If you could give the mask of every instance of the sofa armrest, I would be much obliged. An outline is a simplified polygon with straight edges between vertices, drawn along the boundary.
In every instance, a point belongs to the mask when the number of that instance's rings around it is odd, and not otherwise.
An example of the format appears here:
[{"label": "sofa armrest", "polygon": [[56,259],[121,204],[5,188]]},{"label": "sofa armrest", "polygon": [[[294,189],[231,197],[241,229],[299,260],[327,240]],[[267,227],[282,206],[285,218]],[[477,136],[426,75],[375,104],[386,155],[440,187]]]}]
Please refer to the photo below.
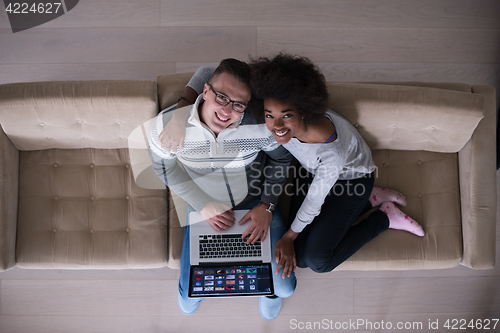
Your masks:
[{"label": "sofa armrest", "polygon": [[494,267],[495,263],[496,229],[496,212],[497,206],[496,194],[496,163],[495,159],[496,153],[496,131],[495,88],[488,86],[477,85],[472,87],[472,92],[485,96],[484,117],[475,130],[469,142],[459,152],[459,167],[461,199],[463,243],[463,254],[462,265],[476,269],[488,269]]},{"label": "sofa armrest", "polygon": [[17,229],[18,197],[19,177],[19,152],[6,135],[0,126],[0,271],[6,270],[16,265],[15,258],[16,235]]}]

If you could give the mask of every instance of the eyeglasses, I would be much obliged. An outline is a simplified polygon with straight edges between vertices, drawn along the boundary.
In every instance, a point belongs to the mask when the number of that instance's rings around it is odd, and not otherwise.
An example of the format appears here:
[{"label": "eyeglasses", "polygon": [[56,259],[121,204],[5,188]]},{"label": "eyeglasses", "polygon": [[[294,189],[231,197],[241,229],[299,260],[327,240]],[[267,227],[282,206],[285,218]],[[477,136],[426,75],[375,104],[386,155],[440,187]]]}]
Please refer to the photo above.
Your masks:
[{"label": "eyeglasses", "polygon": [[208,85],[213,93],[215,94],[215,100],[218,104],[222,106],[226,106],[230,103],[232,103],[232,108],[235,112],[242,113],[246,110],[247,106],[247,105],[240,102],[234,101],[230,99],[229,98],[229,97],[221,93],[217,92],[213,89],[212,85],[208,83]]}]

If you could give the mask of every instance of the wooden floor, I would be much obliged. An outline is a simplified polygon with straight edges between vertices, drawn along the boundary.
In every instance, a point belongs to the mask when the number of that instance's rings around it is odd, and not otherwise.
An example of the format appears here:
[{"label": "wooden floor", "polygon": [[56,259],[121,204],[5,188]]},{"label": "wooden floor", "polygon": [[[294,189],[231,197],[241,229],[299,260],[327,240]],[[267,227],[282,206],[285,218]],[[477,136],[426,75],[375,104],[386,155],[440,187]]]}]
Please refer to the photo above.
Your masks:
[{"label": "wooden floor", "polygon": [[[255,0],[251,2],[242,0],[83,0],[68,13],[39,27],[12,34],[6,13],[0,4],[0,83],[36,81],[108,79],[140,79],[155,80],[156,76],[169,73],[192,71],[202,64],[215,64],[227,56],[243,60],[274,54],[281,51],[308,56],[319,65],[328,81],[443,81],[493,85],[500,92],[500,0],[314,0]],[[298,270],[298,286],[294,295],[284,301],[280,316],[269,323],[260,317],[257,299],[205,300],[193,316],[182,315],[177,306],[177,270],[164,269],[148,270],[99,271],[26,270],[17,268],[0,273],[0,333],[76,332],[276,332],[301,331],[348,332],[354,327],[335,328],[335,323],[371,322],[356,328],[362,332],[376,331],[381,322],[408,325],[408,332],[444,332],[443,326],[447,320],[500,318],[500,264],[491,270],[476,271],[461,266],[448,270],[410,271],[333,272],[318,275],[308,270]],[[327,325],[332,321],[334,326],[299,329],[315,322]],[[497,258],[500,258],[500,224],[497,229]],[[439,331],[428,327],[439,320]],[[497,173],[497,187],[500,187],[500,173]]]}]

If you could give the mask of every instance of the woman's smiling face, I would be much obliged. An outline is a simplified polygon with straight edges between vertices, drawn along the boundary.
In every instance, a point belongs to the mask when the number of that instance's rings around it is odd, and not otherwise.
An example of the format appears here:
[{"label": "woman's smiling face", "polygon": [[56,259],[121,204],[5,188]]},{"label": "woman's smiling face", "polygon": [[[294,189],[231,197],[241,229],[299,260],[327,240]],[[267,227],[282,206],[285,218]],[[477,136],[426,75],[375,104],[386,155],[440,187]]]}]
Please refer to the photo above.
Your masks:
[{"label": "woman's smiling face", "polygon": [[290,139],[294,137],[299,139],[307,133],[307,127],[304,122],[301,115],[293,105],[282,102],[276,99],[266,99],[264,102],[265,122],[267,127],[272,133],[279,144],[284,144],[290,141]]}]

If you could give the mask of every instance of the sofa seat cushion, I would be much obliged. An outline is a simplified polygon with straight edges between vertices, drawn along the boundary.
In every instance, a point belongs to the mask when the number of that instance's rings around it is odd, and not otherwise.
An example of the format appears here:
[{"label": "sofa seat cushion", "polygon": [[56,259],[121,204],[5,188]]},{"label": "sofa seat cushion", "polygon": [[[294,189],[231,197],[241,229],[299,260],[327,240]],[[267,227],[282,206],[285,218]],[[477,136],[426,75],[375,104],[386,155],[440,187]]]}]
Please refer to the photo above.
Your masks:
[{"label": "sofa seat cushion", "polygon": [[418,237],[408,232],[390,229],[382,233],[363,247],[350,258],[335,269],[362,270],[432,269],[453,267],[460,264],[462,256],[462,235],[459,184],[458,165],[458,158],[456,153],[439,153],[415,151],[373,150],[373,158],[377,166],[378,177],[375,182],[375,186],[394,189],[404,194],[407,200],[407,207],[398,207],[422,225],[426,233],[425,237]]},{"label": "sofa seat cushion", "polygon": [[130,165],[128,149],[90,149],[56,149],[20,152],[20,175],[18,229],[16,259],[19,266],[25,268],[153,268],[166,266],[168,255],[166,190],[144,190],[135,184]]}]

